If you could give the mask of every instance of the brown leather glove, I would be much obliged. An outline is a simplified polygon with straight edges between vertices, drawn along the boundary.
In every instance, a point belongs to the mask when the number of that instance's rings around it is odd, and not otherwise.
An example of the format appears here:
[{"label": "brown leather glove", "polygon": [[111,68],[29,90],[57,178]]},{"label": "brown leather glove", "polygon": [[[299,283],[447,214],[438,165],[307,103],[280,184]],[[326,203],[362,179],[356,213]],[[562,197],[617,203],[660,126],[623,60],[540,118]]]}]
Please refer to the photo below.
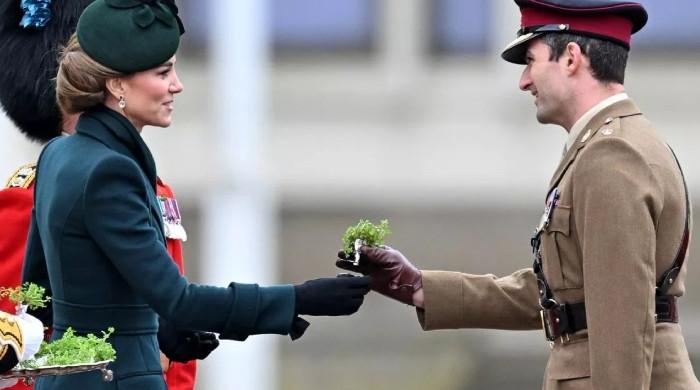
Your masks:
[{"label": "brown leather glove", "polygon": [[360,251],[360,260],[357,266],[353,264],[354,255],[346,255],[343,251],[339,251],[336,266],[342,269],[360,273],[373,277],[370,285],[371,289],[391,298],[413,306],[413,294],[422,287],[422,276],[420,270],[413,265],[403,254],[396,250],[386,246],[380,247],[361,246]]}]

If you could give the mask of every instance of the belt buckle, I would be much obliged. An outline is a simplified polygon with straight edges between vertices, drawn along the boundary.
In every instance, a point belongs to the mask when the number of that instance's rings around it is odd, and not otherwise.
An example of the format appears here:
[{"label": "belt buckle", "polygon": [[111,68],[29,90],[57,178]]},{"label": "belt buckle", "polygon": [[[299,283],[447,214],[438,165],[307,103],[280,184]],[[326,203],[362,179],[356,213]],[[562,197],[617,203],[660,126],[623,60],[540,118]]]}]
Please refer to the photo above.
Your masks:
[{"label": "belt buckle", "polygon": [[556,338],[555,333],[558,330],[555,324],[553,327],[550,314],[550,311],[544,309],[540,310],[540,314],[545,340],[548,342],[550,349],[553,349]]}]

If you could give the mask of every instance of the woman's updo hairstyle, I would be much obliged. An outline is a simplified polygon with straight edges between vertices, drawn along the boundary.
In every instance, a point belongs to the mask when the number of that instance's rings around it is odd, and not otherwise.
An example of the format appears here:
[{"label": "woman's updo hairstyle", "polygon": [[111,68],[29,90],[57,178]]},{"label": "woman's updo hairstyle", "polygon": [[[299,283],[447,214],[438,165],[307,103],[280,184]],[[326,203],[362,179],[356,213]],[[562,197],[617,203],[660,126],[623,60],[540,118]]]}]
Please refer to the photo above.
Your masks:
[{"label": "woman's updo hairstyle", "polygon": [[86,111],[104,102],[107,94],[106,84],[107,80],[114,78],[124,77],[124,74],[100,64],[88,56],[81,47],[74,33],[67,44],[61,52],[59,59],[59,67],[56,82],[56,92],[59,105],[66,113],[73,114]]},{"label": "woman's updo hairstyle", "polygon": [[180,36],[185,31],[174,0],[96,0],[85,8],[78,21],[76,32],[71,38],[60,57],[56,89],[58,103],[66,113],[77,113],[85,111],[105,101],[107,80],[121,77],[156,67],[166,61],[174,55],[179,45]]}]

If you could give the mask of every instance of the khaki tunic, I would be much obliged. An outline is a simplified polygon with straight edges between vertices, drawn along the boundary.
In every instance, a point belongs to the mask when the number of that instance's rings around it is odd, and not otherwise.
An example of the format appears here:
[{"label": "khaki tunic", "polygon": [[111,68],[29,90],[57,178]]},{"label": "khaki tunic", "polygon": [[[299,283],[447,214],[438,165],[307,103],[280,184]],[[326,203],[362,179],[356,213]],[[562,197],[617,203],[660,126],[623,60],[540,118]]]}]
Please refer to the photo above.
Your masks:
[{"label": "khaki tunic", "polygon": [[[686,208],[685,191],[679,170],[671,152],[650,123],[630,100],[624,100],[601,110],[587,125],[564,157],[553,177],[547,195],[557,186],[561,195],[547,228],[542,235],[543,267],[547,280],[559,304],[585,301],[588,328],[572,336],[570,340],[557,340],[551,351],[544,378],[544,389],[612,389],[700,389],[700,385],[693,372],[679,324],[655,323],[655,286],[662,273],[670,268],[678,250],[684,228]],[[424,329],[484,328],[522,330],[541,329],[536,278],[530,267],[501,278],[490,275],[476,275],[439,271],[423,271],[425,309],[418,311],[419,320]],[[684,295],[685,266],[668,294]]]}]

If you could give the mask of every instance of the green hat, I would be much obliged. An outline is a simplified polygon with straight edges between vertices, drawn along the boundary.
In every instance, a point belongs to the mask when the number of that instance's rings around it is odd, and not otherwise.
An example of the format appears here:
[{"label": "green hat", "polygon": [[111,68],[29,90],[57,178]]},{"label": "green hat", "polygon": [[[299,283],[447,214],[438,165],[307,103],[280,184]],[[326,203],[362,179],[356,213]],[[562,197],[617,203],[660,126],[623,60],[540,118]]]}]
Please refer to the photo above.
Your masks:
[{"label": "green hat", "polygon": [[84,10],[77,24],[77,37],[81,47],[87,55],[99,63],[117,71],[128,74],[153,68],[163,63],[174,55],[179,45],[180,35],[184,34],[184,28],[178,14],[178,10],[173,0],[97,0]]}]

